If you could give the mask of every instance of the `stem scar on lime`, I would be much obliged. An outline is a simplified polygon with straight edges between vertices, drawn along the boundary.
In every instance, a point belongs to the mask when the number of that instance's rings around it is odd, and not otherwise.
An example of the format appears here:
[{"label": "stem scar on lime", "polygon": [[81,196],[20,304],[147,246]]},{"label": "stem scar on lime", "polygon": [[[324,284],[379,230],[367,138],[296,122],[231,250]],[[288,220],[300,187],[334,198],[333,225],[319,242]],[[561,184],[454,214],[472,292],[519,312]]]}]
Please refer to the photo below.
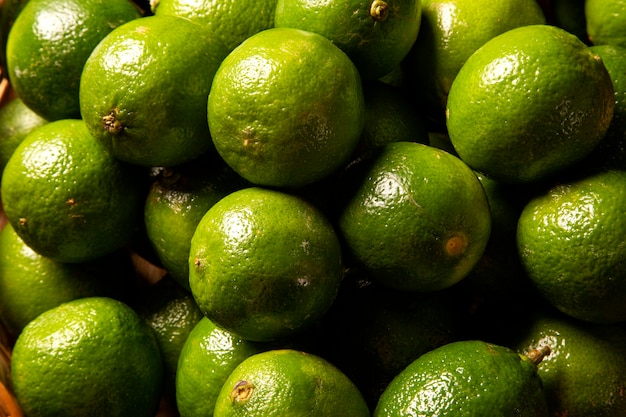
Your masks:
[{"label": "stem scar on lime", "polygon": [[249,399],[254,389],[254,385],[250,382],[245,380],[241,380],[235,384],[235,386],[231,392],[230,396],[231,402],[236,403],[245,401]]},{"label": "stem scar on lime", "polygon": [[115,108],[110,111],[110,113],[102,117],[102,125],[105,130],[112,135],[116,135],[123,131],[125,127],[119,119],[118,120],[119,113],[118,109]]},{"label": "stem scar on lime", "polygon": [[445,248],[446,254],[453,257],[461,255],[464,252],[468,245],[467,237],[462,234],[458,234],[451,237],[447,240],[445,244]]},{"label": "stem scar on lime", "polygon": [[389,8],[388,4],[384,1],[376,0],[371,3],[370,9],[370,15],[372,19],[378,22],[383,22],[388,18],[389,14]]},{"label": "stem scar on lime", "polygon": [[543,359],[551,354],[551,348],[545,344],[543,347],[537,348],[532,349],[527,352],[526,355],[535,365],[539,365]]}]

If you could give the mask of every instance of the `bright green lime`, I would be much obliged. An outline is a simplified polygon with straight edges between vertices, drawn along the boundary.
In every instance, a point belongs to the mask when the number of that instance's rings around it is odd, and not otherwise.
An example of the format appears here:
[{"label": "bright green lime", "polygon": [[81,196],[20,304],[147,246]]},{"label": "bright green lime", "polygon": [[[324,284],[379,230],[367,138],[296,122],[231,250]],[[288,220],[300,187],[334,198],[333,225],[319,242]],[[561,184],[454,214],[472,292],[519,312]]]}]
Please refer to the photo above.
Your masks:
[{"label": "bright green lime", "polygon": [[339,217],[339,230],[349,252],[359,264],[366,268],[374,280],[391,288],[414,291],[435,291],[449,287],[463,279],[472,269],[482,254],[490,235],[490,212],[485,193],[474,172],[458,158],[444,151],[422,144],[410,142],[397,142],[389,144],[354,166],[337,192],[345,198]]},{"label": "bright green lime", "polygon": [[326,312],[335,299],[343,275],[342,254],[339,239],[328,219],[314,206],[299,197],[282,192],[258,187],[252,187],[233,192],[213,205],[202,218],[192,238],[189,259],[190,276],[189,281],[192,293],[203,313],[216,324],[247,340],[264,341],[287,337],[312,324]]},{"label": "bright green lime", "polygon": [[95,47],[105,36],[118,26],[142,16],[130,0],[29,0],[22,7],[9,33],[6,49],[7,70],[12,86],[27,106],[49,121],[68,118],[76,118],[80,117],[79,96],[79,85],[84,64]]},{"label": "bright green lime", "polygon": [[446,122],[451,141],[460,158],[474,169],[489,175],[498,181],[520,183],[537,181],[571,166],[588,155],[603,138],[611,122],[615,105],[614,92],[611,78],[600,57],[574,35],[560,28],[549,25],[531,25],[513,29],[493,38],[471,55],[460,70],[450,89],[446,113]]},{"label": "bright green lime", "polygon": [[351,60],[336,46],[322,35],[289,28],[272,28],[253,35],[228,55],[216,73],[208,100],[208,122],[215,147],[226,163],[247,180],[257,185],[279,187],[300,187],[327,177],[346,163],[357,144],[364,124],[365,108],[360,75]]},{"label": "bright green lime", "polygon": [[211,206],[229,193],[249,185],[222,161],[214,152],[208,154],[180,166],[162,169],[154,180],[149,190],[144,210],[144,217],[147,236],[162,265],[177,282],[185,288],[189,290],[189,251],[193,234],[202,217]]},{"label": "bright green lime", "polygon": [[187,19],[167,16],[150,16],[135,20],[116,28],[101,41],[87,60],[81,76],[80,89],[80,113],[92,135],[118,158],[130,163],[146,166],[174,166],[191,160],[213,148],[207,122],[206,102],[215,72],[228,51],[218,39],[205,36],[201,26]]},{"label": "bright green lime", "polygon": [[534,417],[548,417],[548,409],[541,382],[537,372],[536,364],[526,355],[521,355],[506,347],[476,340],[468,340],[450,343],[435,349],[423,355],[409,365],[397,375],[381,396],[373,417],[431,417],[444,416],[467,417],[489,416],[494,417],[519,416]]},{"label": "bright green lime", "polygon": [[26,324],[45,311],[70,300],[90,296],[106,296],[127,300],[134,286],[135,278],[133,266],[127,252],[122,251],[90,261],[74,264],[57,262],[38,254],[28,247],[15,232],[11,224],[7,224],[0,232],[0,317],[14,335],[18,335]]},{"label": "bright green lime", "polygon": [[144,198],[140,177],[133,167],[121,163],[100,146],[88,131],[82,120],[74,119],[65,119],[48,123],[34,130],[22,141],[9,160],[3,172],[1,190],[5,213],[16,232],[33,251],[61,262],[81,262],[97,258],[119,249],[125,245],[137,229]]},{"label": "bright green lime", "polygon": [[626,296],[626,245],[624,239],[626,232],[626,218],[623,211],[626,206],[626,171],[611,170],[584,175],[580,178],[563,178],[555,185],[540,193],[525,206],[518,221],[517,246],[522,263],[531,281],[542,295],[558,309],[578,319],[594,322],[620,322],[626,320],[626,305],[623,301]]},{"label": "bright green lime", "polygon": [[217,397],[214,413],[214,417],[279,417],[286,416],[311,417],[315,416],[334,417],[369,417],[370,413],[360,392],[345,374],[329,362],[321,357],[301,351],[289,349],[263,351],[244,359],[230,374]]},{"label": "bright green lime", "polygon": [[181,417],[213,417],[213,411],[217,397],[225,381],[238,364],[248,357],[264,350],[263,344],[243,340],[229,331],[219,328],[212,322],[204,316],[191,331],[181,351],[176,378],[176,399],[177,407]]},{"label": "bright green lime", "polygon": [[43,313],[27,325],[16,341],[12,354],[11,375],[16,395],[24,414],[30,417],[66,416],[81,417],[154,417],[159,404],[162,380],[162,367],[158,345],[151,331],[139,316],[126,304],[109,298],[97,297],[87,297],[68,302]]}]

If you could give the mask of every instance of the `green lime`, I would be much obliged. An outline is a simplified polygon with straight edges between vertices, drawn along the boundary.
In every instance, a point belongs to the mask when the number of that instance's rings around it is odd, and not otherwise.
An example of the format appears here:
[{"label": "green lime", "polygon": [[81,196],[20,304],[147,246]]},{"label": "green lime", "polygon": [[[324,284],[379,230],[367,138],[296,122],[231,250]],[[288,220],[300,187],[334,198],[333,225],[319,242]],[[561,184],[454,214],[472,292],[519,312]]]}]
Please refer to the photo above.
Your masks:
[{"label": "green lime", "polygon": [[124,300],[128,299],[135,282],[134,270],[128,252],[121,251],[86,262],[75,264],[57,262],[38,254],[28,247],[9,223],[0,232],[0,317],[14,335],[18,335],[26,324],[45,311],[65,302],[89,296],[107,296]]},{"label": "green lime", "polygon": [[547,25],[531,25],[510,30],[490,40],[472,55],[461,68],[451,87],[446,112],[448,132],[453,145],[461,159],[474,169],[487,174],[500,181],[521,183],[537,181],[573,165],[589,154],[603,138],[611,122],[615,105],[614,92],[611,78],[600,57],[574,35],[558,27]]},{"label": "green lime", "polygon": [[129,22],[115,29],[100,42],[85,63],[80,83],[80,112],[90,133],[116,157],[130,163],[147,166],[174,166],[190,160],[213,148],[207,122],[206,102],[215,72],[227,52],[224,46],[215,38],[207,38],[201,26],[187,19],[164,15],[166,16],[149,16]]},{"label": "green lime", "polygon": [[322,179],[337,170],[347,161],[357,144],[364,124],[365,108],[360,76],[353,63],[339,48],[322,35],[290,28],[272,28],[251,36],[225,58],[215,76],[208,100],[208,123],[215,147],[226,163],[247,180],[257,185],[283,187],[299,187]]},{"label": "green lime", "polygon": [[594,322],[620,322],[626,320],[626,305],[623,301],[626,296],[626,246],[623,237],[626,233],[626,219],[623,214],[626,204],[626,171],[610,170],[575,178],[564,178],[528,202],[520,215],[517,232],[517,246],[522,263],[532,283],[549,302],[561,311],[578,319]]},{"label": "green lime", "polygon": [[335,299],[343,274],[342,255],[339,239],[328,219],[314,206],[299,197],[279,191],[255,187],[250,187],[231,193],[212,206],[202,218],[192,238],[189,259],[190,276],[189,280],[192,293],[203,313],[216,324],[246,340],[265,341],[287,337],[312,324],[326,312]]},{"label": "green lime", "polygon": [[71,301],[44,312],[26,326],[16,341],[12,354],[11,375],[17,399],[25,415],[32,417],[55,416],[115,417],[119,416],[152,417],[156,414],[161,393],[162,369],[158,345],[151,331],[139,316],[127,305],[119,301],[103,297],[88,297]]},{"label": "green lime", "polygon": [[234,0],[150,0],[151,9],[155,15],[169,15],[187,18],[203,26],[207,37],[218,37],[229,52],[249,37],[263,30],[274,27],[274,16],[277,0],[250,0],[246,1]]},{"label": "green lime", "polygon": [[118,161],[99,145],[86,128],[82,120],[74,119],[65,119],[48,123],[35,129],[22,141],[9,160],[3,173],[1,188],[2,199],[6,215],[16,232],[26,244],[39,254],[61,262],[81,262],[97,258],[119,249],[127,243],[133,234],[139,221],[144,197],[140,177],[133,168]]},{"label": "green lime", "polygon": [[383,393],[373,414],[374,417],[431,417],[448,415],[461,417],[470,416],[507,416],[548,417],[548,410],[541,380],[538,375],[536,363],[540,361],[545,352],[534,351],[532,361],[529,356],[518,354],[510,348],[477,340],[465,340],[450,343],[430,351],[415,360],[396,376]]},{"label": "green lime", "polygon": [[335,417],[366,417],[370,415],[368,408],[360,392],[348,377],[331,363],[321,357],[301,351],[289,349],[263,351],[244,359],[230,374],[218,395],[214,412],[214,417],[271,417],[286,416],[311,417],[316,416]]},{"label": "green lime", "polygon": [[80,117],[79,96],[79,85],[84,64],[97,44],[116,27],[141,16],[136,7],[129,0],[28,0],[22,7],[9,33],[6,48],[7,69],[12,86],[27,106],[49,121],[70,118]]},{"label": "green lime", "polygon": [[189,251],[193,234],[202,217],[211,206],[228,194],[247,185],[247,183],[226,165],[216,153],[209,153],[180,166],[161,169],[149,189],[144,211],[147,236],[162,265],[177,282],[185,288],[189,290]]},{"label": "green lime", "polygon": [[538,366],[537,372],[542,380],[550,414],[554,416],[583,417],[594,416],[601,417],[614,417],[623,416],[626,412],[626,397],[622,394],[626,381],[626,332],[623,326],[585,323],[562,315],[541,313],[528,320],[521,339],[516,342],[518,352],[523,353],[546,346],[550,346],[551,352]]},{"label": "green lime", "polygon": [[387,145],[359,164],[355,164],[338,192],[346,196],[339,217],[339,230],[349,252],[359,265],[363,266],[377,282],[394,289],[416,291],[434,291],[449,287],[463,279],[472,269],[482,254],[490,235],[490,212],[485,192],[474,172],[458,158],[444,151],[422,144],[410,142],[395,142]]},{"label": "green lime", "polygon": [[622,0],[613,0],[609,1],[603,0],[586,0],[584,7],[587,25],[586,26],[587,31],[590,42],[595,45],[608,44],[619,46],[626,47],[626,32],[623,27],[626,23],[626,1]]},{"label": "green lime", "polygon": [[389,73],[401,63],[417,39],[421,21],[421,0],[329,0],[321,2],[316,0],[277,0],[274,26],[294,28],[321,34],[330,40],[348,55],[355,64],[364,79],[376,79]]},{"label": "green lime", "polygon": [[47,123],[47,121],[27,107],[19,97],[15,97],[5,105],[0,108],[0,178],[3,170],[11,155],[27,134],[35,128]]},{"label": "green lime", "polygon": [[598,166],[626,170],[626,46],[605,45],[591,46],[591,50],[595,53],[600,56],[613,81],[615,105],[612,119],[605,136],[586,161],[582,161],[581,165]]},{"label": "green lime", "polygon": [[409,86],[415,92],[417,99],[423,106],[423,113],[438,123],[445,124],[445,111],[448,94],[453,81],[464,63],[474,52],[490,39],[511,29],[528,25],[545,23],[545,17],[536,0],[422,0],[422,19],[419,34],[411,50],[403,62]]},{"label": "green lime", "polygon": [[136,301],[131,305],[152,330],[155,336],[159,346],[163,363],[164,385],[165,394],[171,399],[175,399],[175,384],[177,365],[182,348],[192,330],[203,316],[190,293],[176,282],[169,274],[164,277],[141,293]]},{"label": "green lime", "polygon": [[181,417],[212,417],[217,397],[223,385],[230,374],[244,359],[265,349],[263,344],[244,340],[226,330],[220,328],[204,316],[190,332],[181,350],[176,377],[176,399],[177,407]]}]

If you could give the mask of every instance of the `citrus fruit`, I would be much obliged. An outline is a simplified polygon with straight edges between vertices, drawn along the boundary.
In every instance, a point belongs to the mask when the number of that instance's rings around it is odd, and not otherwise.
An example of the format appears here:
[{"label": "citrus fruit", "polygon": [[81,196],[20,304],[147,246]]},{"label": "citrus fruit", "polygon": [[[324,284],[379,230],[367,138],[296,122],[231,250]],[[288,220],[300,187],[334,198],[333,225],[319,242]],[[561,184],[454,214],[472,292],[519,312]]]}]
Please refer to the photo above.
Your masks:
[{"label": "citrus fruit", "polygon": [[6,104],[0,108],[0,176],[9,158],[27,134],[35,128],[47,123],[47,121],[27,107],[19,97],[15,97]]},{"label": "citrus fruit", "polygon": [[345,242],[348,251],[358,264],[365,267],[375,281],[394,289],[414,291],[432,291],[444,289],[458,282],[470,272],[482,254],[490,235],[490,214],[485,192],[473,171],[458,158],[439,149],[413,142],[397,142],[386,145],[371,157],[356,165],[338,193],[346,196],[338,220],[340,235]]},{"label": "citrus fruit", "polygon": [[[477,340],[464,340],[450,343],[430,351],[419,357],[398,374],[382,394],[373,415],[375,417],[391,417],[402,416],[411,417],[452,415],[457,416],[509,416],[548,417],[548,410],[536,364],[529,356],[518,354],[510,348]],[[533,359],[539,362],[542,358],[543,352],[533,352]]]},{"label": "citrus fruit", "polygon": [[7,69],[12,86],[28,107],[49,121],[80,117],[79,96],[79,85],[83,66],[94,48],[102,39],[116,27],[141,16],[133,3],[127,0],[64,0],[60,2],[56,0],[29,0],[22,7],[9,33],[6,48]]},{"label": "citrus fruit", "polygon": [[215,76],[208,100],[208,123],[215,147],[226,163],[247,180],[257,185],[281,187],[298,187],[320,180],[335,171],[346,161],[357,145],[364,124],[365,108],[360,77],[353,63],[339,48],[322,35],[290,28],[272,28],[251,36],[225,58]]},{"label": "citrus fruit", "polygon": [[449,90],[456,75],[469,56],[490,39],[511,29],[522,26],[545,23],[545,17],[536,0],[422,0],[422,19],[419,34],[411,50],[403,62],[410,87],[423,107],[423,113],[440,124],[445,124],[445,109]]},{"label": "citrus fruit", "polygon": [[161,361],[157,343],[151,331],[134,311],[124,303],[106,297],[88,297],[71,301],[44,312],[26,326],[16,341],[12,354],[11,373],[16,396],[24,414],[32,417],[47,416],[155,416],[161,392],[162,373]]},{"label": "citrus fruit", "polygon": [[626,169],[626,46],[622,47],[608,44],[603,45],[591,46],[591,50],[600,56],[613,81],[615,96],[615,104],[613,116],[611,123],[603,139],[586,160],[579,165],[601,166],[608,168]]},{"label": "citrus fruit", "polygon": [[565,313],[582,320],[596,322],[618,322],[626,320],[626,306],[623,301],[626,296],[626,248],[623,237],[626,232],[626,220],[623,215],[626,207],[626,171],[609,170],[584,175],[580,178],[563,178],[555,185],[540,193],[525,206],[518,221],[517,244],[520,257],[529,277],[540,293],[554,306]]},{"label": "citrus fruit", "polygon": [[574,417],[591,416],[622,416],[626,411],[626,398],[623,394],[626,372],[626,334],[623,327],[616,325],[605,325],[586,323],[561,315],[550,312],[535,315],[527,321],[527,326],[519,334],[524,336],[516,342],[516,351],[523,353],[546,346],[550,346],[551,352],[538,366],[537,371],[542,381],[549,408],[550,415]]},{"label": "citrus fruit", "polygon": [[226,330],[220,328],[204,316],[194,327],[189,334],[180,353],[176,377],[176,397],[177,409],[182,417],[212,417],[217,397],[225,381],[238,364],[251,355],[261,352],[264,348],[263,344],[244,340]]},{"label": "citrus fruit", "polygon": [[229,52],[246,39],[256,33],[274,26],[274,14],[277,0],[251,0],[247,1],[235,0],[220,1],[214,0],[150,0],[151,9],[155,15],[169,15],[187,18],[203,26],[207,37],[218,37]]},{"label": "citrus fruit", "polygon": [[604,136],[612,119],[615,101],[612,81],[600,57],[575,36],[560,28],[548,25],[531,25],[514,29],[493,38],[468,58],[455,79],[449,93],[446,114],[448,132],[452,143],[461,159],[474,169],[487,174],[500,181],[521,183],[537,181],[566,168],[581,160],[595,148]]},{"label": "citrus fruit", "polygon": [[11,332],[17,336],[26,324],[45,311],[70,300],[91,296],[107,296],[124,300],[128,298],[135,282],[134,270],[128,253],[121,251],[91,261],[74,264],[57,262],[38,254],[28,247],[15,232],[12,226],[9,224],[0,231],[0,316]]},{"label": "citrus fruit", "polygon": [[1,192],[6,215],[16,232],[35,252],[60,262],[81,262],[97,258],[121,248],[131,237],[140,218],[144,195],[138,175],[133,168],[117,160],[101,147],[87,130],[82,120],[74,119],[64,119],[48,123],[34,130],[22,141],[9,160],[3,173]]},{"label": "citrus fruit", "polygon": [[207,124],[206,101],[215,71],[226,54],[225,48],[217,39],[205,37],[201,26],[186,19],[170,16],[149,16],[134,20],[116,28],[101,41],[87,60],[80,81],[80,112],[90,133],[116,157],[130,163],[147,166],[174,166],[190,160],[211,149],[212,144]]},{"label": "citrus fruit", "polygon": [[626,32],[623,27],[626,22],[626,1],[622,0],[613,0],[609,1],[597,0],[586,0],[584,7],[586,20],[587,24],[586,27],[589,39],[593,45],[609,44],[626,47]]},{"label": "citrus fruit", "polygon": [[283,192],[257,187],[251,187],[233,192],[213,205],[202,218],[192,237],[189,259],[190,276],[189,280],[192,293],[203,313],[217,325],[247,340],[264,341],[286,337],[311,324],[325,313],[335,299],[343,274],[342,255],[339,240],[329,220],[314,206],[300,198]]},{"label": "citrus fruit", "polygon": [[220,157],[213,152],[209,152],[201,157],[176,167],[163,168],[150,186],[144,210],[144,219],[149,240],[163,266],[180,285],[189,290],[189,251],[193,234],[201,218],[212,205],[231,192],[244,187],[248,184],[226,165]]},{"label": "citrus fruit", "polygon": [[158,343],[163,363],[164,385],[165,394],[171,399],[175,398],[175,382],[177,365],[182,348],[191,331],[203,316],[190,293],[176,282],[170,275],[165,275],[159,281],[145,289],[131,305],[152,331]]},{"label": "citrus fruit", "polygon": [[411,48],[418,35],[421,19],[421,0],[333,0],[320,2],[315,0],[278,0],[276,5],[275,27],[288,27],[318,33],[329,39],[349,56],[359,70],[364,79],[376,79],[387,74],[400,64]]},{"label": "citrus fruit", "polygon": [[380,81],[374,80],[363,84],[365,104],[365,122],[358,147],[356,152],[363,153],[391,142],[406,141],[417,142],[427,144],[429,140],[426,121],[419,117],[419,110],[411,99],[400,89]]},{"label": "citrus fruit", "polygon": [[214,417],[232,417],[237,416],[256,417],[290,416],[307,417],[319,416],[332,417],[353,417],[370,416],[369,411],[361,394],[354,384],[337,368],[322,357],[301,351],[290,349],[280,349],[261,352],[244,359],[229,375],[217,397],[214,413]]},{"label": "citrus fruit", "polygon": [[456,298],[448,291],[441,291],[436,293],[418,294],[387,289],[371,281],[363,271],[356,268],[348,271],[336,300],[330,310],[321,320],[323,339],[326,344],[323,357],[328,359],[346,374],[360,390],[369,406],[373,410],[380,396],[390,381],[409,364],[423,354],[435,348],[460,339],[462,334],[459,311],[456,307]]}]

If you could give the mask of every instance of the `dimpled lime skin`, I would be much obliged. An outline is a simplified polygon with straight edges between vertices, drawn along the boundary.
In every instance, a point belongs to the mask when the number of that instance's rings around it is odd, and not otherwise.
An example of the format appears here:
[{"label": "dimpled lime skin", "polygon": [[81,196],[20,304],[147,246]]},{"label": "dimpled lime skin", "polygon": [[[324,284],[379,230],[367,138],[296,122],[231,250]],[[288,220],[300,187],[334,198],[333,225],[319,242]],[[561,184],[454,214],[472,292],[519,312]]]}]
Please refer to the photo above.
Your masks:
[{"label": "dimpled lime skin", "polygon": [[97,46],[85,64],[80,83],[80,113],[89,130],[110,152],[123,161],[144,166],[173,166],[189,161],[212,149],[212,144],[206,118],[206,102],[214,74],[227,52],[219,40],[205,36],[201,26],[183,18],[164,16],[149,16],[126,23],[109,33]]},{"label": "dimpled lime skin", "polygon": [[[368,417],[370,413],[360,392],[345,374],[322,357],[292,349],[278,349],[258,353],[247,358],[236,367],[225,382],[216,401],[214,417],[247,417],[312,416],[339,417]],[[238,386],[243,382],[244,386],[251,387],[250,395],[236,396]]]},{"label": "dimpled lime skin", "polygon": [[183,417],[212,417],[216,400],[222,386],[234,368],[246,358],[263,350],[263,344],[243,340],[229,331],[220,328],[204,316],[190,332],[181,350],[176,377],[176,399],[177,409]]},{"label": "dimpled lime skin", "polygon": [[527,358],[506,347],[475,340],[467,340],[448,344],[426,353],[409,365],[393,379],[381,396],[373,415],[375,417],[428,417],[444,416],[467,417],[504,417],[508,416],[547,417],[548,411],[541,381],[536,371],[536,366]]},{"label": "dimpled lime skin", "polygon": [[9,160],[3,173],[1,189],[5,213],[17,233],[25,243],[38,253],[60,262],[80,262],[94,259],[122,248],[137,229],[143,202],[142,184],[136,171],[130,166],[121,163],[100,146],[86,128],[82,120],[74,119],[65,119],[48,123],[31,132],[20,144]]},{"label": "dimpled lime skin", "polygon": [[[420,29],[422,0],[396,0],[374,2],[367,0],[335,0],[331,1],[309,0],[278,0],[276,6],[275,27],[291,27],[321,34],[330,40],[346,53],[358,68],[363,78],[370,80],[377,79],[388,74],[400,64],[416,40]],[[377,3],[380,8],[376,8]]]},{"label": "dimpled lime skin", "polygon": [[622,393],[626,382],[626,331],[621,324],[600,324],[586,323],[557,314],[533,317],[529,322],[528,328],[524,328],[523,337],[516,345],[518,352],[522,353],[549,345],[551,352],[537,367],[538,374],[542,380],[551,415],[573,417],[618,417],[626,414],[626,396]]},{"label": "dimpled lime skin", "polygon": [[216,324],[247,340],[266,341],[288,336],[312,323],[326,312],[336,297],[343,273],[342,257],[339,240],[331,224],[320,211],[300,198],[278,191],[256,187],[236,191],[225,197],[210,208],[200,222],[192,238],[189,260],[190,274],[189,280],[192,293],[203,313]]},{"label": "dimpled lime skin", "polygon": [[90,417],[155,416],[160,398],[162,372],[159,349],[155,338],[137,314],[127,305],[109,298],[89,297],[68,302],[45,312],[27,325],[16,341],[13,352],[11,375],[17,398],[25,414],[32,417],[57,416]]},{"label": "dimpled lime skin", "polygon": [[608,44],[619,46],[626,47],[626,33],[623,28],[626,23],[626,1],[622,0],[605,1],[603,0],[586,0],[584,5],[585,11],[587,33],[591,43],[595,45]]},{"label": "dimpled lime skin", "polygon": [[244,178],[257,185],[279,187],[300,187],[325,178],[345,164],[357,144],[364,124],[365,106],[360,76],[356,68],[344,52],[321,35],[290,28],[273,28],[258,33],[249,38],[227,56],[216,73],[208,100],[208,123],[215,147],[227,163]]},{"label": "dimpled lime skin", "polygon": [[601,59],[575,36],[557,27],[546,25],[530,25],[508,31],[490,40],[472,55],[461,68],[450,89],[446,112],[446,122],[450,139],[459,156],[474,169],[489,175],[499,181],[520,183],[535,181],[557,172],[582,159],[598,145],[608,128],[613,115],[614,102],[612,81]]},{"label": "dimpled lime skin", "polygon": [[533,284],[548,301],[563,312],[581,320],[596,322],[618,322],[626,320],[626,305],[623,301],[626,296],[626,243],[624,239],[626,232],[626,220],[624,213],[626,206],[626,172],[619,170],[610,170],[589,175],[577,180],[564,181],[532,199],[525,207],[518,222],[517,235],[517,245],[521,260]]},{"label": "dimpled lime skin", "polygon": [[50,121],[68,118],[76,118],[80,117],[79,100],[79,86],[83,65],[97,44],[116,27],[142,16],[137,9],[129,0],[65,0],[61,2],[54,0],[28,0],[18,15],[7,38],[7,68],[11,83],[16,92],[33,111]]},{"label": "dimpled lime skin", "polygon": [[414,142],[399,142],[385,145],[370,161],[366,161],[343,187],[348,198],[339,215],[339,229],[348,249],[355,259],[369,271],[373,279],[386,286],[400,290],[419,291],[434,291],[450,287],[464,278],[480,258],[489,238],[491,228],[489,207],[484,190],[474,172],[458,158],[442,150]]}]

